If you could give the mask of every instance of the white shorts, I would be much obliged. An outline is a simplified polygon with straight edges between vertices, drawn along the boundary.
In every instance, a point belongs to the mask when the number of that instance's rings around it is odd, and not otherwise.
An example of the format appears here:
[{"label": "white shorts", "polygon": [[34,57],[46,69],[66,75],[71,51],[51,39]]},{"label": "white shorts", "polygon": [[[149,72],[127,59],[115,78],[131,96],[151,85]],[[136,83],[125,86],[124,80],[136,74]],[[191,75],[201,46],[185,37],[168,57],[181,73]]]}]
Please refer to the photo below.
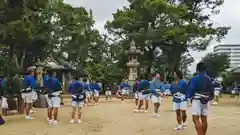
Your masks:
[{"label": "white shorts", "polygon": [[136,92],[134,93],[135,99],[139,99],[139,92]]},{"label": "white shorts", "polygon": [[94,92],[93,91],[89,91],[90,97],[93,96]]},{"label": "white shorts", "polygon": [[199,101],[201,100],[197,100],[193,99],[192,102],[192,115],[197,115],[198,116],[202,115],[207,116],[208,114],[208,110],[210,102],[206,103],[208,104],[203,104]]},{"label": "white shorts", "polygon": [[61,99],[60,97],[54,97],[50,98],[49,99],[48,94],[46,94],[45,97],[47,101],[48,107],[49,108],[59,108],[60,107]]},{"label": "white shorts", "polygon": [[84,105],[84,101],[76,102],[77,101],[72,101],[72,107],[83,107]]},{"label": "white shorts", "polygon": [[178,110],[182,110],[183,111],[187,110],[187,101],[183,101],[179,103],[175,102],[173,102],[173,109],[174,111]]},{"label": "white shorts", "polygon": [[33,96],[32,92],[28,92],[30,93],[21,93],[21,96],[25,104],[26,103],[33,103],[33,98],[32,100]]},{"label": "white shorts", "polygon": [[128,95],[129,94],[129,90],[127,89],[122,89],[121,92],[122,95]]},{"label": "white shorts", "polygon": [[236,94],[236,91],[234,90],[231,91],[232,94]]},{"label": "white shorts", "polygon": [[105,91],[105,95],[108,96],[112,95],[111,92],[112,91],[107,90],[109,91]]},{"label": "white shorts", "polygon": [[32,99],[34,103],[38,98],[38,95],[36,91],[32,91]]},{"label": "white shorts", "polygon": [[86,92],[85,93],[87,98],[90,98],[91,96],[90,92],[88,91]]},{"label": "white shorts", "polygon": [[94,91],[94,97],[99,97],[99,91],[95,90]]},{"label": "white shorts", "polygon": [[2,112],[2,100],[0,98],[0,116]]},{"label": "white shorts", "polygon": [[151,95],[152,102],[155,103],[161,103],[161,98],[156,96],[157,95]]},{"label": "white shorts", "polygon": [[215,96],[219,96],[220,95],[220,91],[219,90],[215,90],[214,93]]},{"label": "white shorts", "polygon": [[149,98],[149,94],[142,94],[140,91],[138,95],[139,95],[139,100],[148,100]]},{"label": "white shorts", "polygon": [[164,93],[164,95],[171,95],[171,91],[170,90],[166,90]]}]

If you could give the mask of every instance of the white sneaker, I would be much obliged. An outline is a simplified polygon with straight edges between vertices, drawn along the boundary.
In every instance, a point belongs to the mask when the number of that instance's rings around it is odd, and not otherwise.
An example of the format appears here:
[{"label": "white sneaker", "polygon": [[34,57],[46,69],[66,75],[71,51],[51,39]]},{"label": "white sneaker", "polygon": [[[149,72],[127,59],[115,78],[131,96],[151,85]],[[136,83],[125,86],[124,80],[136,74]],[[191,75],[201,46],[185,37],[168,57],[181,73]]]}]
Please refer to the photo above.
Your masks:
[{"label": "white sneaker", "polygon": [[54,120],[50,119],[48,121],[49,124],[53,124]]},{"label": "white sneaker", "polygon": [[25,116],[26,121],[27,120],[31,120],[35,118],[29,116]]},{"label": "white sneaker", "polygon": [[183,130],[183,126],[181,125],[176,126],[174,129],[177,130]]},{"label": "white sneaker", "polygon": [[139,112],[141,110],[135,109],[134,108],[134,112]]},{"label": "white sneaker", "polygon": [[75,120],[73,119],[69,121],[71,124],[74,124]]},{"label": "white sneaker", "polygon": [[78,124],[82,123],[83,122],[79,119],[77,120]]},{"label": "white sneaker", "polygon": [[161,116],[158,114],[154,113],[153,116],[155,118],[159,118]]},{"label": "white sneaker", "polygon": [[145,110],[144,109],[144,113],[147,113],[149,111]]},{"label": "white sneaker", "polygon": [[55,121],[54,119],[53,124],[57,125],[55,124],[60,124],[60,122],[56,120]]}]

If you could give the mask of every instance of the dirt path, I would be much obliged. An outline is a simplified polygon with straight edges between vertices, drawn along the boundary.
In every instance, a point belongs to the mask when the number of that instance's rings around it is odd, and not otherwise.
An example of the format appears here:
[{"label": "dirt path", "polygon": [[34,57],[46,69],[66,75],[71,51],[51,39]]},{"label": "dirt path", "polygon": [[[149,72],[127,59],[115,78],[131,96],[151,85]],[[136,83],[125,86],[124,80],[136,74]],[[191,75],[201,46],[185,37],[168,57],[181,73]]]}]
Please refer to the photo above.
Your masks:
[{"label": "dirt path", "polygon": [[[0,134],[3,135],[161,135],[196,135],[191,119],[191,111],[189,107],[188,115],[189,117],[187,122],[188,128],[183,131],[177,131],[173,130],[176,123],[175,120],[175,113],[171,112],[172,107],[170,99],[168,100],[163,100],[163,104],[161,108],[161,116],[158,120],[151,117],[152,112],[152,105],[148,113],[133,113],[134,104],[132,100],[128,100],[127,103],[123,103],[120,101],[115,99],[111,102],[105,101],[103,98],[101,104],[97,106],[91,107],[85,107],[83,113],[83,123],[79,124],[72,124],[68,123],[70,116],[71,107],[70,106],[70,99],[65,106],[61,107],[59,117],[61,124],[57,125],[51,125],[47,124],[45,119],[46,109],[37,109],[37,112],[33,115],[36,119],[29,121],[25,121],[22,116],[17,115],[5,117],[7,124],[0,127]],[[209,135],[239,135],[240,131],[239,125],[240,119],[240,101],[237,100],[235,104],[234,101],[228,101],[224,100],[221,105],[211,107],[210,115],[209,120]]]}]

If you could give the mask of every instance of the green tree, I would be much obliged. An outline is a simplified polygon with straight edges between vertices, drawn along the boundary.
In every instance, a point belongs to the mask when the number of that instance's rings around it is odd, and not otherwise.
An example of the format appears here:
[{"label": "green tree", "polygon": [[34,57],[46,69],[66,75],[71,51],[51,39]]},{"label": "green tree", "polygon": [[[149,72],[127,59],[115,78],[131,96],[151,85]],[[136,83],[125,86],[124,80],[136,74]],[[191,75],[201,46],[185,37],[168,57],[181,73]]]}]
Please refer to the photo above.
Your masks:
[{"label": "green tree", "polygon": [[201,61],[205,63],[207,66],[209,70],[210,76],[214,77],[218,77],[220,74],[220,73],[225,71],[230,68],[230,60],[228,54],[222,53],[209,53],[204,57],[203,57]]},{"label": "green tree", "polygon": [[183,73],[184,76],[188,76],[190,72],[188,69],[189,66],[194,62],[194,58],[189,54],[185,54],[181,56],[180,67],[179,68]]},{"label": "green tree", "polygon": [[[199,0],[195,1],[191,0],[182,1],[172,0],[129,0],[130,6],[117,11],[113,16],[113,21],[107,22],[106,27],[109,32],[118,39],[119,45],[121,45],[123,49],[129,48],[129,41],[134,40],[137,46],[144,50],[144,54],[140,61],[142,65],[146,68],[146,74],[149,74],[152,68],[156,67],[160,67],[160,65],[155,65],[159,59],[156,58],[155,53],[157,50],[159,48],[163,50],[163,55],[168,63],[169,64],[165,64],[171,73],[175,68],[179,68],[182,55],[192,49],[195,50],[205,50],[211,40],[215,39],[219,40],[223,38],[226,34],[229,28],[227,27],[214,27],[210,17],[220,11],[216,9],[224,2],[217,0]],[[211,11],[206,14],[207,10]],[[146,52],[145,48],[149,48]]]}]

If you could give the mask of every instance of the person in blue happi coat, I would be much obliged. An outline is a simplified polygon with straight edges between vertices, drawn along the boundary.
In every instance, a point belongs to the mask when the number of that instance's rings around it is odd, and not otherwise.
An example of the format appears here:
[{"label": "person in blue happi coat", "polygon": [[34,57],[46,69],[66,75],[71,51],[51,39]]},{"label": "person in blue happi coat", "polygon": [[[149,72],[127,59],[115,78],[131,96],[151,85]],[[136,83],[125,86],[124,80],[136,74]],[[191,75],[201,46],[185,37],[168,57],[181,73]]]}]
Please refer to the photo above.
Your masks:
[{"label": "person in blue happi coat", "polygon": [[207,69],[206,65],[203,62],[199,62],[201,63],[198,63],[196,68],[197,72],[197,75],[196,75],[191,79],[188,90],[187,97],[187,98],[192,99],[192,111],[193,121],[195,125],[196,130],[198,135],[206,135],[208,126],[207,118],[208,114],[209,103],[214,97],[214,87],[213,87],[211,78],[206,74],[206,69]]},{"label": "person in blue happi coat", "polygon": [[48,120],[49,124],[59,124],[60,122],[58,120],[58,108],[60,107],[61,99],[61,95],[62,91],[61,84],[56,77],[56,72],[52,71],[48,71],[49,77],[45,82],[44,85],[45,90],[46,88],[47,95],[46,97],[48,105]]},{"label": "person in blue happi coat", "polygon": [[83,85],[86,97],[86,100],[85,100],[88,106],[90,106],[94,104],[93,99],[93,92],[90,87],[90,83],[86,81],[88,80],[85,78],[84,77],[82,84],[83,82]]},{"label": "person in blue happi coat", "polygon": [[99,104],[99,93],[100,89],[99,85],[96,81],[94,78],[90,84],[90,87],[93,93],[93,97],[95,104]]},{"label": "person in blue happi coat", "polygon": [[168,99],[168,96],[171,95],[171,91],[170,90],[171,86],[172,85],[167,82],[165,82],[164,85],[165,91],[163,93],[163,98],[166,99],[164,98]]},{"label": "person in blue happi coat", "polygon": [[144,110],[142,111],[147,112],[148,108],[148,100],[150,92],[149,88],[150,86],[150,84],[148,80],[142,78],[139,83],[140,87],[139,94],[138,92],[139,96],[138,105],[137,109],[135,109],[135,112],[139,112],[144,102],[145,102]]},{"label": "person in blue happi coat", "polygon": [[106,100],[109,100],[107,99],[111,100],[112,94],[112,85],[109,83],[108,83],[104,85],[105,92]]},{"label": "person in blue happi coat", "polygon": [[26,114],[25,119],[28,120],[33,119],[33,117],[30,117],[30,110],[32,109],[33,97],[32,91],[37,88],[37,84],[35,79],[34,76],[34,69],[32,68],[27,69],[28,75],[24,76],[23,85],[23,89],[21,91],[21,96],[26,106],[25,108],[26,110]]},{"label": "person in blue happi coat", "polygon": [[78,115],[77,122],[79,123],[83,122],[81,120],[82,111],[81,111],[83,106],[84,106],[85,97],[86,97],[84,89],[84,85],[79,79],[79,77],[76,77],[75,80],[77,80],[73,82],[70,87],[69,92],[71,93],[72,97],[72,120],[71,118],[70,123],[74,124],[73,123],[75,122],[75,118],[76,110],[78,111]]},{"label": "person in blue happi coat", "polygon": [[140,82],[138,78],[137,77],[133,86],[133,91],[135,96],[135,100],[136,110],[138,108],[139,94],[140,90],[141,92],[140,86]]},{"label": "person in blue happi coat", "polygon": [[155,74],[157,75],[154,75],[152,80],[150,84],[150,88],[152,101],[154,105],[154,112],[153,117],[158,118],[161,116],[158,113],[161,103],[161,98],[163,95],[163,91],[165,91],[164,84],[160,79],[161,75],[159,74]]},{"label": "person in blue happi coat", "polygon": [[183,79],[183,75],[181,71],[177,70],[175,72],[174,70],[173,76],[174,80],[171,84],[171,86],[170,90],[172,94],[173,98],[173,109],[176,113],[177,123],[178,124],[175,128],[175,130],[180,130],[184,129],[185,126],[186,128],[186,124],[185,124],[187,117],[186,111],[187,109],[187,98],[186,93],[187,95],[188,86],[187,82]]},{"label": "person in blue happi coat", "polygon": [[[2,76],[0,79],[0,110],[1,112],[2,107],[1,109],[2,102],[2,99],[5,97],[6,87],[5,81]],[[5,121],[2,116],[0,112],[0,124],[0,125],[4,125],[5,123]]]},{"label": "person in blue happi coat", "polygon": [[123,80],[120,84],[120,91],[122,92],[119,93],[121,97],[121,99],[123,102],[125,98],[127,98],[125,97],[129,95],[130,90],[130,86],[127,79],[123,79]]},{"label": "person in blue happi coat", "polygon": [[213,82],[214,92],[214,99],[213,104],[218,104],[220,96],[221,90],[222,89],[221,86],[221,82],[216,79],[215,78]]}]

